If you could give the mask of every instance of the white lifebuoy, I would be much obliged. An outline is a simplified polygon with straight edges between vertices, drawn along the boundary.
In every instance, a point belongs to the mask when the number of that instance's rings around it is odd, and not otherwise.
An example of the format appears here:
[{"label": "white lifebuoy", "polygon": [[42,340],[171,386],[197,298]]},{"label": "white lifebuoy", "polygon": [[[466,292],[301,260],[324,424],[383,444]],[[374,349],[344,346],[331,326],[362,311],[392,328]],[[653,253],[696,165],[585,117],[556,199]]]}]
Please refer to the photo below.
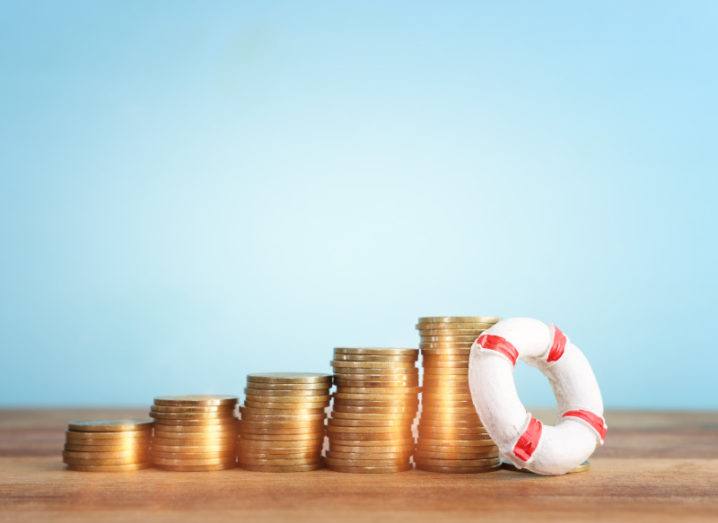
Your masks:
[{"label": "white lifebuoy", "polygon": [[[519,468],[525,468],[539,474],[551,475],[564,474],[584,462],[605,439],[607,428],[603,415],[603,404],[599,387],[590,365],[582,351],[567,339],[559,328],[531,318],[510,318],[499,322],[481,334],[472,345],[469,364],[469,385],[474,406],[489,434],[499,447],[503,459],[509,461]],[[545,425],[528,413],[519,398],[513,376],[513,368],[518,358],[538,368],[551,382],[561,417],[560,422],[554,426]]]}]

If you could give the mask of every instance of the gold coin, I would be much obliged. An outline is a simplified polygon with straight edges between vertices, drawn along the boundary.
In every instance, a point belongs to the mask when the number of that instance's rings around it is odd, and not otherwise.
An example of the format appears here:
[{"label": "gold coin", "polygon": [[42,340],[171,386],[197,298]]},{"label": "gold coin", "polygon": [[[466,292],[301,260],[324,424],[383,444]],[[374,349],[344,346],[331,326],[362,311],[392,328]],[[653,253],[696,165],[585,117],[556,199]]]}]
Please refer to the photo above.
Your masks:
[{"label": "gold coin", "polygon": [[350,361],[383,362],[415,362],[417,357],[416,351],[408,355],[404,354],[388,354],[374,355],[370,354],[368,355],[362,354],[335,354],[333,359],[336,361]]},{"label": "gold coin", "polygon": [[238,424],[238,420],[230,424],[212,425],[207,426],[199,425],[186,426],[184,425],[157,425],[154,431],[155,435],[162,434],[173,434],[177,433],[181,435],[185,434],[189,436],[201,434],[219,434],[236,431]]},{"label": "gold coin", "polygon": [[419,324],[436,323],[484,323],[493,324],[499,322],[500,318],[496,316],[433,316],[429,317],[420,317],[418,320]]},{"label": "gold coin", "polygon": [[313,410],[313,414],[323,411],[329,404],[328,400],[322,403],[299,403],[295,404],[284,402],[245,400],[245,406],[248,407],[260,409],[267,409],[281,411],[276,414],[288,414],[292,411],[298,414],[306,414]]},{"label": "gold coin", "polygon": [[289,383],[257,382],[247,382],[247,388],[253,390],[277,390],[292,391],[296,390],[301,391],[317,391],[326,390],[331,387],[331,383],[325,381],[313,383]]},{"label": "gold coin", "polygon": [[301,395],[264,395],[251,393],[247,393],[245,399],[245,405],[247,401],[258,402],[262,402],[285,403],[298,406],[307,405],[321,405],[327,403],[330,397],[328,394],[307,396]]},{"label": "gold coin", "polygon": [[325,412],[326,407],[324,406],[319,407],[299,408],[290,407],[280,408],[275,408],[253,407],[243,406],[239,408],[242,418],[246,415],[255,415],[260,416],[262,415],[280,417],[278,416],[309,417],[318,416],[323,417]]},{"label": "gold coin", "polygon": [[461,323],[455,322],[457,323],[436,323],[416,324],[415,327],[421,334],[428,332],[455,332],[480,333],[492,327],[494,324],[484,323],[468,323],[470,322]]},{"label": "gold coin", "polygon": [[282,422],[302,422],[306,423],[313,422],[322,422],[325,418],[325,414],[292,416],[288,415],[276,416],[278,415],[258,415],[251,413],[247,413],[242,415],[242,421],[271,422],[277,421]]},{"label": "gold coin", "polygon": [[70,421],[68,425],[68,430],[72,431],[87,432],[114,432],[137,431],[146,431],[151,429],[154,421],[150,419],[100,419],[102,420],[82,421]]},{"label": "gold coin", "polygon": [[420,417],[421,421],[429,423],[432,422],[438,423],[439,422],[450,423],[455,425],[461,422],[469,422],[480,423],[480,419],[476,413],[436,413],[428,411],[422,411]]},{"label": "gold coin", "polygon": [[410,463],[400,465],[380,466],[348,466],[337,463],[329,464],[327,461],[327,467],[332,470],[337,472],[354,473],[393,473],[411,470],[412,467]]},{"label": "gold coin", "polygon": [[398,428],[405,427],[406,425],[411,423],[411,420],[407,421],[391,419],[379,420],[361,420],[337,418],[329,418],[327,426],[348,427],[389,427]]},{"label": "gold coin", "polygon": [[328,425],[327,429],[327,433],[331,438],[335,434],[346,434],[344,433],[353,434],[365,433],[376,434],[393,434],[410,433],[410,429],[407,425],[399,426],[371,426],[367,425],[361,426],[360,425],[354,426]]},{"label": "gold coin", "polygon": [[422,394],[422,399],[432,402],[442,402],[447,400],[454,401],[462,401],[471,402],[472,400],[470,392],[461,390],[461,392],[452,391],[444,392],[443,391],[425,390]]},{"label": "gold coin", "polygon": [[258,442],[245,440],[241,440],[237,448],[240,454],[268,453],[273,454],[312,453],[321,452],[323,445],[323,441],[301,442],[279,442],[275,441],[265,442]]},{"label": "gold coin", "polygon": [[242,456],[238,461],[240,466],[249,465],[259,465],[282,466],[296,466],[317,464],[321,462],[321,457],[320,455],[310,458],[292,458],[272,457],[266,458],[246,456]]},{"label": "gold coin", "polygon": [[362,459],[375,460],[408,460],[411,456],[412,453],[410,449],[399,452],[361,452],[344,452],[332,450],[327,452],[327,458],[342,460],[358,460]]},{"label": "gold coin", "polygon": [[581,464],[568,472],[569,473],[579,473],[588,471],[590,468],[590,464],[587,460]]},{"label": "gold coin", "polygon": [[240,434],[264,434],[268,435],[275,434],[284,434],[288,435],[297,434],[317,433],[324,429],[324,425],[321,424],[314,427],[298,428],[244,428],[240,430]]},{"label": "gold coin", "polygon": [[323,467],[323,461],[305,465],[266,465],[242,464],[241,468],[252,471],[261,472],[271,472],[275,473],[290,472],[300,472],[316,470]]},{"label": "gold coin", "polygon": [[497,460],[496,462],[485,466],[471,466],[465,467],[455,466],[451,467],[435,466],[422,463],[417,463],[415,468],[426,472],[445,473],[464,474],[468,474],[489,472],[497,470],[501,467],[501,461]]},{"label": "gold coin", "polygon": [[418,367],[414,366],[409,366],[405,367],[356,367],[335,367],[334,376],[354,378],[355,379],[367,379],[366,376],[389,377],[393,379],[400,378],[418,376]]},{"label": "gold coin", "polygon": [[455,466],[464,467],[477,466],[477,467],[494,465],[499,460],[497,457],[493,457],[470,459],[448,459],[426,458],[421,458],[415,455],[415,461],[418,465],[422,464],[423,465],[445,467],[451,467]]},{"label": "gold coin", "polygon": [[411,454],[414,450],[414,445],[413,440],[409,440],[406,444],[372,446],[360,446],[344,445],[340,442],[330,441],[330,448],[332,452],[338,452],[350,454],[394,453],[395,454]]},{"label": "gold coin", "polygon": [[316,431],[318,432],[299,434],[263,434],[241,433],[241,440],[276,441],[288,440],[293,441],[321,441],[324,437],[324,431]]},{"label": "gold coin", "polygon": [[74,460],[91,459],[89,460],[104,459],[118,459],[136,461],[142,461],[136,458],[141,458],[148,453],[148,449],[138,449],[136,450],[112,451],[79,451],[67,450],[63,451],[63,457]]},{"label": "gold coin", "polygon": [[414,356],[418,356],[418,350],[415,348],[379,348],[375,347],[367,348],[350,348],[338,347],[334,349],[334,354],[369,355],[395,355]]},{"label": "gold coin", "polygon": [[337,379],[337,390],[341,390],[345,388],[376,388],[399,387],[418,387],[418,376],[417,376],[409,380],[393,381],[385,381],[379,380],[375,381],[371,380],[351,380]]},{"label": "gold coin", "polygon": [[186,406],[182,405],[178,406],[170,405],[152,405],[150,408],[151,411],[160,413],[179,414],[197,414],[201,415],[206,413],[230,415],[234,411],[235,405],[227,405],[195,406]]},{"label": "gold coin", "polygon": [[71,464],[67,464],[68,470],[90,472],[124,472],[133,471],[148,468],[152,465],[148,462],[146,463],[140,463],[116,465],[93,465]]},{"label": "gold coin", "polygon": [[217,465],[231,463],[235,461],[233,457],[216,456],[216,457],[193,459],[183,459],[165,458],[157,456],[152,456],[152,463],[156,465],[169,466],[196,466]]},{"label": "gold coin", "polygon": [[356,419],[358,420],[365,419],[369,420],[374,419],[374,420],[393,419],[398,420],[404,418],[410,422],[415,416],[415,411],[411,411],[411,413],[403,417],[400,413],[377,413],[353,412],[333,411],[333,419]]},{"label": "gold coin", "polygon": [[315,373],[269,372],[271,373],[255,373],[247,375],[247,381],[252,383],[256,382],[269,383],[326,383],[330,385],[333,377],[329,374]]},{"label": "gold coin", "polygon": [[413,437],[407,437],[400,435],[393,439],[367,439],[362,437],[359,439],[351,440],[333,437],[329,438],[329,444],[330,448],[335,449],[339,446],[348,447],[380,447],[384,448],[397,447],[403,447],[414,446],[414,442]]},{"label": "gold coin", "polygon": [[209,427],[221,427],[225,426],[228,427],[236,425],[237,419],[236,417],[226,417],[222,418],[185,419],[175,419],[155,418],[155,430],[159,426],[179,426],[190,427],[194,426]]},{"label": "gold coin", "polygon": [[171,465],[154,463],[154,466],[162,470],[178,472],[205,472],[222,470],[234,468],[237,466],[235,460],[222,462],[216,464],[200,465],[187,465],[183,464],[175,465]]},{"label": "gold coin", "polygon": [[423,363],[425,365],[429,363],[458,362],[464,362],[468,365],[470,357],[470,352],[463,352],[459,353],[455,352],[448,352],[444,353],[427,353],[422,355]]},{"label": "gold coin", "polygon": [[212,420],[220,420],[235,419],[233,413],[230,411],[226,413],[168,413],[151,411],[149,415],[157,420],[168,420],[172,421],[185,420],[199,421]]},{"label": "gold coin", "polygon": [[230,449],[231,442],[229,442],[225,445],[178,445],[156,444],[152,444],[152,453],[162,453],[166,454],[171,453],[225,453]]},{"label": "gold coin", "polygon": [[177,396],[161,396],[154,398],[155,405],[173,405],[178,406],[182,405],[189,406],[233,405],[239,400],[235,396],[219,395],[179,395]]},{"label": "gold coin", "polygon": [[421,460],[430,459],[457,460],[467,461],[472,459],[497,458],[499,457],[499,451],[498,447],[493,447],[488,446],[484,447],[472,448],[472,452],[459,452],[450,450],[434,451],[423,450],[417,449],[414,454],[416,458]]},{"label": "gold coin", "polygon": [[405,410],[416,412],[418,409],[418,401],[409,400],[397,401],[380,401],[358,400],[352,400],[336,399],[334,403],[334,411],[339,412],[343,411],[345,407],[353,406],[356,407],[382,407],[384,408],[399,407]]},{"label": "gold coin", "polygon": [[321,450],[317,448],[310,451],[284,451],[281,453],[259,452],[244,452],[240,451],[238,458],[239,463],[262,459],[262,460],[281,459],[294,459],[301,460],[305,462],[314,462],[322,459]]},{"label": "gold coin", "polygon": [[78,465],[85,466],[89,465],[100,466],[107,466],[112,465],[112,466],[142,463],[146,462],[148,460],[142,456],[138,456],[134,458],[108,458],[86,459],[80,459],[63,457],[63,463],[70,465]]},{"label": "gold coin", "polygon": [[213,449],[218,447],[223,448],[228,448],[234,445],[237,436],[225,438],[219,439],[208,438],[206,439],[182,440],[178,440],[159,438],[153,441],[152,448],[167,446],[168,447],[172,446],[187,447],[202,447],[208,449]]},{"label": "gold coin", "polygon": [[434,418],[424,418],[423,415],[420,419],[419,427],[425,427],[429,428],[436,427],[443,427],[450,423],[449,427],[477,430],[485,430],[478,416],[477,416],[472,419],[456,419],[453,417],[447,417],[446,419]]},{"label": "gold coin", "polygon": [[296,389],[292,390],[270,389],[259,389],[251,387],[246,387],[244,390],[246,395],[250,396],[265,397],[281,397],[304,398],[319,398],[329,396],[328,388],[316,389]]},{"label": "gold coin", "polygon": [[420,387],[416,386],[411,386],[407,387],[401,386],[403,387],[340,387],[337,389],[337,393],[348,394],[388,394],[392,395],[401,394],[418,394],[420,391]]},{"label": "gold coin", "polygon": [[435,369],[460,368],[464,370],[465,373],[468,369],[468,360],[464,361],[455,360],[439,361],[433,360],[431,361],[425,361],[423,367],[425,369]]},{"label": "gold coin", "polygon": [[433,438],[419,437],[419,445],[429,447],[444,447],[448,446],[457,447],[475,447],[491,445],[495,445],[492,439],[485,438],[471,439],[463,438],[459,439],[455,437],[451,438]]},{"label": "gold coin", "polygon": [[194,462],[200,460],[219,460],[226,461],[233,460],[236,454],[235,447],[229,447],[222,451],[212,452],[171,452],[157,451],[153,450],[152,454],[152,461],[158,461],[173,460],[186,462],[189,461]]},{"label": "gold coin", "polygon": [[322,428],[324,424],[323,420],[306,422],[295,422],[273,421],[266,422],[243,420],[240,425],[240,430],[247,431],[254,429],[266,429],[285,430],[289,431],[294,430],[302,430]]},{"label": "gold coin", "polygon": [[359,393],[355,394],[351,393],[339,392],[334,394],[335,400],[374,401],[382,401],[401,402],[406,401],[413,402],[413,400],[418,399],[417,392],[405,393],[383,394]]},{"label": "gold coin", "polygon": [[333,367],[341,369],[346,368],[373,369],[395,369],[403,371],[407,369],[416,369],[416,363],[414,360],[405,362],[395,361],[351,361],[333,360],[329,362]]},{"label": "gold coin", "polygon": [[420,423],[418,429],[419,433],[422,435],[436,434],[440,435],[439,439],[442,439],[446,435],[451,435],[460,437],[464,435],[481,436],[489,437],[488,433],[483,428],[475,427],[465,428],[452,425],[444,427],[431,426]]},{"label": "gold coin", "polygon": [[66,441],[81,444],[113,444],[113,445],[129,443],[133,444],[137,443],[140,444],[144,441],[148,441],[150,437],[149,431],[129,431],[120,433],[100,432],[84,432],[66,431]]},{"label": "gold coin", "polygon": [[329,452],[325,459],[327,465],[350,466],[399,466],[408,464],[409,460],[409,456],[400,456],[388,458],[370,458],[366,457],[356,458],[350,458],[338,457]]},{"label": "gold coin", "polygon": [[92,445],[74,444],[68,443],[64,445],[63,450],[67,451],[76,452],[134,452],[141,451],[149,447],[149,439],[146,444],[141,445],[131,444],[109,445]]},{"label": "gold coin", "polygon": [[379,432],[380,433],[368,432],[361,432],[357,431],[351,432],[341,432],[331,431],[327,433],[331,441],[353,441],[359,439],[366,441],[393,441],[404,440],[412,438],[412,434],[410,429],[406,429],[403,431]]}]

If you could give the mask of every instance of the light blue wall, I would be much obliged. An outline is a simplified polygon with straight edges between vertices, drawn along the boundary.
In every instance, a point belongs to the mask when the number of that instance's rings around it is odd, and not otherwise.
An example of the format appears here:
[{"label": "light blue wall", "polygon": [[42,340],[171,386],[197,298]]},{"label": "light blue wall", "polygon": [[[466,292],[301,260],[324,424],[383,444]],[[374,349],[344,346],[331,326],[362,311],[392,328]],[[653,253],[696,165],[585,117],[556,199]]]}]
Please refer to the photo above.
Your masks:
[{"label": "light blue wall", "polygon": [[[713,2],[465,2],[4,2],[0,7],[0,405],[148,404],[156,393],[242,392],[246,372],[261,370],[328,370],[333,345],[415,345],[415,318],[435,314],[529,315],[556,322],[590,356],[609,407],[718,407],[716,342],[718,139],[717,3]],[[550,390],[539,374],[522,370],[517,374],[526,404],[551,404]]]}]

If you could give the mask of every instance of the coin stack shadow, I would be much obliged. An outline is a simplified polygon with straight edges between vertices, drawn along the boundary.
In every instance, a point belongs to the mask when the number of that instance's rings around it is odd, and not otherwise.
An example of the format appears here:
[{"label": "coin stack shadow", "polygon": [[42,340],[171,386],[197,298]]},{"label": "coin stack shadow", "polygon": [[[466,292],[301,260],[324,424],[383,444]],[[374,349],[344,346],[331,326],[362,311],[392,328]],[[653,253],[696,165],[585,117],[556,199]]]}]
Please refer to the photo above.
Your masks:
[{"label": "coin stack shadow", "polygon": [[327,432],[329,444],[326,460],[328,468],[342,472],[371,473],[385,473],[405,471],[412,468],[411,459],[414,445],[412,426],[418,407],[418,349],[352,348],[335,348],[332,364],[336,389],[333,398],[332,417],[328,420]]},{"label": "coin stack shadow", "polygon": [[104,472],[137,470],[150,466],[149,452],[152,426],[152,420],[131,420],[122,420],[73,421],[69,423],[66,435],[66,442],[63,453],[63,460],[71,470]]},{"label": "coin stack shadow", "polygon": [[417,468],[428,471],[454,473],[482,472],[496,469],[500,466],[499,449],[489,437],[478,416],[471,399],[468,381],[468,366],[470,349],[475,339],[485,330],[498,321],[498,317],[425,317],[420,319],[417,325],[421,338],[420,348],[423,360],[423,375],[421,409],[418,428],[418,439],[414,458]]},{"label": "coin stack shadow", "polygon": [[257,373],[248,375],[245,402],[240,408],[240,429],[237,441],[239,466],[248,470],[268,472],[298,472],[318,469],[323,466],[321,454],[324,442],[326,410],[330,400],[331,375],[310,373]]},{"label": "coin stack shadow", "polygon": [[237,434],[237,419],[234,414],[238,398],[231,396],[207,395],[188,395],[186,396],[163,396],[155,398],[150,414],[155,420],[154,434],[151,447],[152,463],[158,468],[175,471],[211,471],[236,467],[236,459],[234,442]]}]

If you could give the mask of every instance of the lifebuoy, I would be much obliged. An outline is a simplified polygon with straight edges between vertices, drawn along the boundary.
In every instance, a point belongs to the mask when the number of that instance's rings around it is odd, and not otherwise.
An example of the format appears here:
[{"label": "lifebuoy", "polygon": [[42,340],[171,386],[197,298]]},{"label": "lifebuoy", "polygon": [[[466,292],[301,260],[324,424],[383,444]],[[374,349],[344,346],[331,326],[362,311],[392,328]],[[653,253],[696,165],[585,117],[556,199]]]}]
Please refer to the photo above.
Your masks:
[{"label": "lifebuoy", "polygon": [[[469,381],[472,401],[489,434],[499,447],[503,459],[509,461],[519,468],[525,468],[539,474],[554,475],[566,473],[584,462],[605,439],[607,428],[603,415],[603,404],[599,387],[590,365],[583,352],[568,339],[559,328],[531,318],[510,318],[499,322],[481,334],[472,345],[469,364]],[[513,376],[514,364],[520,359],[539,369],[550,380],[557,402],[561,419],[556,426],[545,425],[528,413],[518,396]]]}]

